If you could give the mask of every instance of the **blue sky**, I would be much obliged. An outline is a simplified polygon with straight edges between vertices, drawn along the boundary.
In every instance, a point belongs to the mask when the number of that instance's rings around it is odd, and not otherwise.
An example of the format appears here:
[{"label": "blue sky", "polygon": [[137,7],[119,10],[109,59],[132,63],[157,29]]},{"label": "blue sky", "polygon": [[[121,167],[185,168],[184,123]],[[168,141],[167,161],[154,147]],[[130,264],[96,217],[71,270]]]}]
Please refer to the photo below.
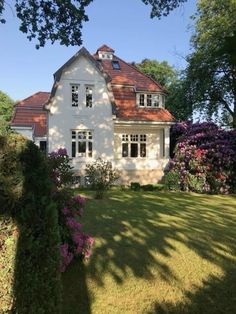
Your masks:
[{"label": "blue sky", "polygon": [[[89,17],[89,22],[84,23],[83,32],[83,44],[92,54],[101,44],[106,44],[115,50],[116,55],[129,62],[134,61],[138,62],[145,58],[156,59],[160,61],[165,60],[178,68],[183,68],[185,64],[184,57],[189,53],[190,45],[189,41],[193,30],[193,23],[189,17],[196,11],[196,0],[190,0],[172,13],[168,17],[164,17],[160,20],[156,19],[150,19],[150,7],[144,5],[141,0],[95,0],[86,11]],[[24,34],[18,30],[19,24],[17,19],[8,7],[4,15],[8,22],[4,25],[0,25],[0,52],[1,56],[0,61],[0,90],[6,92],[9,96],[15,100],[22,99],[38,91],[50,91],[53,83],[53,73],[75,53],[81,48],[79,46],[69,47],[64,47],[57,44],[52,45],[49,43],[43,48],[36,50],[34,42],[29,42]],[[10,0],[8,3],[14,3],[14,0]]]}]

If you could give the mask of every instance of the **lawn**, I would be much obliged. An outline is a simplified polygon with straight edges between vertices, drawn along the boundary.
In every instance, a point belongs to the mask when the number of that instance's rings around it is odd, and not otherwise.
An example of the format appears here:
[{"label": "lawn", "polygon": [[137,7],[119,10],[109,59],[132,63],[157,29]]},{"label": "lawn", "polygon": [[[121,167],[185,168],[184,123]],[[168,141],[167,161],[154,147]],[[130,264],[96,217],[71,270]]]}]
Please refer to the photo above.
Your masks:
[{"label": "lawn", "polygon": [[70,314],[142,313],[179,314],[185,313],[196,314],[229,314],[236,313],[236,196],[215,196],[173,192],[143,192],[121,191],[116,190],[109,193],[107,198],[103,200],[88,200],[83,221],[85,230],[90,232],[95,238],[93,253],[89,261],[84,264],[78,261],[73,263],[63,276],[63,313]]}]

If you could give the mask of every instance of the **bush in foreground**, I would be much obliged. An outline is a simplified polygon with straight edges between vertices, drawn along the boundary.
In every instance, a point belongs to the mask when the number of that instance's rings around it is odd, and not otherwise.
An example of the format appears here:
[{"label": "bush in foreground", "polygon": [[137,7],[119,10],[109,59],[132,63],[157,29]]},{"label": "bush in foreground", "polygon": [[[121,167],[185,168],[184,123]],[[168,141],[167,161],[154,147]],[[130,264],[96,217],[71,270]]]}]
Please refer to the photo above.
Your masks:
[{"label": "bush in foreground", "polygon": [[[17,227],[17,237],[18,235],[17,247],[11,252],[12,256],[8,257],[8,261],[15,260],[14,268],[9,271],[14,272],[13,295],[10,296],[11,286],[12,282],[8,279],[9,274],[5,271],[3,279],[7,285],[5,290],[8,295],[14,302],[12,308],[7,310],[16,313],[60,313],[61,305],[61,287],[59,267],[60,267],[60,256],[59,247],[60,243],[57,210],[55,204],[51,201],[52,190],[52,186],[48,171],[47,163],[44,157],[38,148],[31,142],[26,140],[20,135],[12,134],[7,137],[0,137],[1,146],[0,149],[0,170],[1,212],[4,217],[12,217],[13,222]],[[5,265],[6,269],[12,265]],[[6,245],[6,241],[4,241],[4,248]],[[3,230],[1,230],[1,239],[2,235]]]}]

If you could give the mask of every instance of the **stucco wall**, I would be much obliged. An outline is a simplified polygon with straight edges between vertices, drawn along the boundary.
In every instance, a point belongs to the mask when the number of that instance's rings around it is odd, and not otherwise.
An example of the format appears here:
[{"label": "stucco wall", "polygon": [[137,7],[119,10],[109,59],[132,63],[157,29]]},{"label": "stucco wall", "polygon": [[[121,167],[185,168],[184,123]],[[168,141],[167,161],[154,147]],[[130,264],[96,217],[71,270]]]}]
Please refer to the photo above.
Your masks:
[{"label": "stucco wall", "polygon": [[[108,94],[107,86],[104,78],[87,58],[80,56],[70,67],[64,70],[51,106],[48,119],[49,147],[49,152],[57,149],[61,147],[65,147],[71,157],[71,130],[75,129],[80,130],[92,130],[93,134],[93,157],[89,158],[79,157],[73,158],[72,164],[76,169],[83,168],[86,162],[92,161],[99,157],[109,160],[113,159],[113,131],[112,110]],[[79,107],[72,107],[71,102],[71,84],[79,84]],[[93,85],[93,108],[86,108],[85,99],[85,95],[86,85]]]}]

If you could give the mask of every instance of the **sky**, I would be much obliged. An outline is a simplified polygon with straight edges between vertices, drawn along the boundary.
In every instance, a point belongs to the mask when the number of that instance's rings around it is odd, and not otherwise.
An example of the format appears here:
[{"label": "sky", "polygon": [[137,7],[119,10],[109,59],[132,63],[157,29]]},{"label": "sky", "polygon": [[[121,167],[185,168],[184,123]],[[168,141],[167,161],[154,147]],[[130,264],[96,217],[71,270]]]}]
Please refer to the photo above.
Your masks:
[{"label": "sky", "polygon": [[37,50],[35,47],[36,42],[28,41],[25,34],[19,32],[19,23],[14,13],[14,0],[8,0],[8,5],[6,8],[4,16],[7,21],[6,24],[0,24],[0,90],[6,93],[14,100],[19,100],[27,97],[38,91],[50,91],[53,83],[53,74],[61,66],[83,46],[90,52],[94,53],[101,45],[106,44],[114,49],[116,55],[128,62],[140,62],[146,58],[161,61],[166,60],[178,69],[184,68],[185,64],[185,57],[190,51],[190,38],[193,31],[194,31],[193,22],[190,18],[196,11],[196,0],[189,0],[179,8],[175,10],[167,17],[150,19],[150,14],[151,8],[143,4],[142,0],[95,0],[87,8],[86,12],[90,20],[84,24],[82,32],[83,36],[83,42],[82,46],[66,47],[59,44],[53,44],[47,43],[46,46]]}]

